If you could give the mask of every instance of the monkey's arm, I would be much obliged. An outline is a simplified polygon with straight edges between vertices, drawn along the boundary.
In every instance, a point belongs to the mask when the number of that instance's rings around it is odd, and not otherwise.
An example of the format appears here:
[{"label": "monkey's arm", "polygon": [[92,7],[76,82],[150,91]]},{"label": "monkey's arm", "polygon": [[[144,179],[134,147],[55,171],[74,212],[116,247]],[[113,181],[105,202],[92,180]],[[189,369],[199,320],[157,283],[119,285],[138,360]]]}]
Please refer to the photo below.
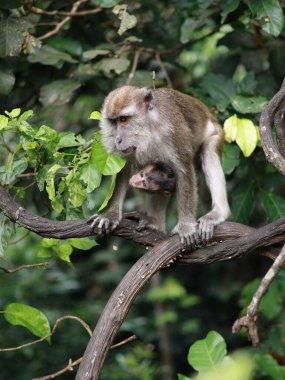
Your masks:
[{"label": "monkey's arm", "polygon": [[91,225],[93,227],[98,226],[99,234],[107,233],[114,230],[118,225],[122,217],[123,202],[125,197],[128,186],[128,182],[130,174],[131,164],[127,163],[120,173],[117,175],[115,188],[111,199],[107,207],[106,211],[101,214],[97,214],[93,215],[90,219]]},{"label": "monkey's arm", "polygon": [[180,169],[177,173],[177,200],[178,218],[178,222],[172,231],[172,234],[179,234],[181,241],[181,243],[184,248],[188,247],[193,248],[198,239],[197,227],[197,223],[195,218],[195,214],[197,202],[196,197],[197,199],[196,179],[195,170],[191,160],[189,160],[188,166],[183,173]]}]

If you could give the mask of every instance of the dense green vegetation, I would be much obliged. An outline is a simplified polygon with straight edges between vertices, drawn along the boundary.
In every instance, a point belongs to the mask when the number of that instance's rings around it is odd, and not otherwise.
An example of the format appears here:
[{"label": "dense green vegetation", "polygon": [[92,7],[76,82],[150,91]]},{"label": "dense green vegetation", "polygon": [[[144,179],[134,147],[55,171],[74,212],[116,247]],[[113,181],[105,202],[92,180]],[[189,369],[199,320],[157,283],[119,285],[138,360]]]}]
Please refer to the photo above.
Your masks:
[{"label": "dense green vegetation", "polygon": [[[127,83],[142,86],[152,87],[154,70],[156,87],[169,86],[197,97],[207,104],[225,129],[223,165],[226,174],[233,221],[259,227],[284,215],[285,207],[284,178],[266,160],[261,148],[257,126],[260,113],[269,99],[277,92],[284,77],[285,47],[284,2],[275,0],[232,0],[224,1],[195,0],[122,2],[117,0],[56,1],[0,0],[0,183],[32,213],[59,220],[86,218],[104,206],[111,195],[116,174],[124,164],[124,160],[106,154],[102,147],[98,127],[99,111],[105,96],[110,90]],[[205,368],[195,361],[187,349],[197,340],[204,338],[210,330],[218,331],[226,340],[228,351],[242,350],[237,359],[244,372],[230,366],[218,379],[238,379],[283,379],[285,370],[284,319],[284,272],[279,274],[261,303],[259,327],[262,343],[261,351],[251,348],[245,334],[231,335],[231,325],[248,303],[270,263],[267,258],[253,256],[241,260],[207,266],[173,266],[160,272],[159,279],[152,281],[138,297],[120,331],[117,342],[135,333],[137,340],[110,352],[101,379],[159,380],[191,377],[194,369],[199,372],[199,380],[208,379]],[[143,253],[143,248],[116,238],[94,240],[90,238],[64,240],[44,239],[17,226],[0,213],[0,311],[0,348],[16,347],[48,334],[55,321],[62,316],[73,315],[85,321],[93,328],[108,298],[125,273]],[[51,339],[16,351],[0,352],[0,379],[25,380],[55,372],[82,355],[90,337],[77,320],[63,320]],[[220,353],[213,362],[219,366],[226,359],[226,344],[216,332],[207,336],[207,345]],[[209,208],[209,196],[201,176],[199,215]],[[127,210],[138,209],[140,202],[139,196],[130,191],[126,205]],[[4,269],[44,262],[49,264],[8,273]],[[169,209],[169,227],[176,223],[175,206],[173,201]],[[64,379],[75,378],[69,371],[60,377]]]}]

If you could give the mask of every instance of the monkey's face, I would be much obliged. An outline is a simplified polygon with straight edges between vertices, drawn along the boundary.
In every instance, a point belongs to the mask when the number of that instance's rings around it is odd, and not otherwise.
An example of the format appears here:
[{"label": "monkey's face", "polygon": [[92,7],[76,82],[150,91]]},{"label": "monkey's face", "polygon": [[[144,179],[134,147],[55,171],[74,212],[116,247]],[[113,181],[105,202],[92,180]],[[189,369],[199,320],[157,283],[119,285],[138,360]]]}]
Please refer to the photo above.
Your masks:
[{"label": "monkey's face", "polygon": [[152,92],[145,88],[140,88],[129,86],[125,86],[112,91],[105,100],[102,111],[102,118],[100,124],[102,130],[103,142],[106,149],[109,153],[114,152],[122,155],[133,156],[139,155],[141,151],[147,151],[152,137],[152,133],[151,129],[153,114],[151,115],[153,104]]}]

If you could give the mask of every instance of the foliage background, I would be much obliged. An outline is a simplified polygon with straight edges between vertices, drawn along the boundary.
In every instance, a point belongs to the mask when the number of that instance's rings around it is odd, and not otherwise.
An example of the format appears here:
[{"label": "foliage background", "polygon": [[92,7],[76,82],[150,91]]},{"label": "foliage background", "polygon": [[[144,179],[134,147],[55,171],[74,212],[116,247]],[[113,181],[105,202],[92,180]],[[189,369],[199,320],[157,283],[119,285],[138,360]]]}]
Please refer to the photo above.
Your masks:
[{"label": "foliage background", "polygon": [[[87,0],[76,11],[99,9],[94,13],[71,17],[54,35],[46,35],[68,16],[41,14],[35,10],[70,12],[75,3],[67,0],[26,2],[0,0],[0,114],[0,179],[9,191],[21,197],[21,203],[33,213],[59,219],[87,217],[101,204],[110,188],[110,178],[106,177],[97,189],[79,176],[87,165],[97,173],[99,163],[94,161],[92,138],[99,122],[89,119],[91,112],[100,109],[104,97],[111,89],[129,82],[134,85],[152,87],[151,71],[156,71],[156,86],[171,86],[205,101],[222,125],[227,119],[223,163],[226,174],[233,220],[255,226],[263,225],[283,215],[285,207],[283,178],[266,162],[254,127],[265,104],[277,91],[283,79],[285,55],[284,2],[275,0],[219,1],[198,0],[121,2],[114,0]],[[264,274],[270,263],[266,258],[249,257],[238,262],[222,263],[209,266],[177,267],[162,270],[159,278],[153,281],[137,299],[120,331],[118,341],[134,333],[139,337],[136,342],[111,352],[103,371],[102,379],[172,379],[179,372],[189,375],[192,371],[187,362],[188,346],[212,329],[219,331],[225,338],[230,350],[248,346],[247,337],[231,335],[232,322],[250,299],[258,283],[256,279]],[[1,215],[1,266],[13,266],[49,260],[48,270],[26,269],[13,274],[0,272],[0,310],[14,301],[34,306],[44,312],[52,325],[61,315],[74,314],[94,326],[108,298],[126,271],[142,253],[143,249],[122,240],[111,238],[88,250],[62,247],[62,243],[49,244],[38,237],[14,226]],[[45,342],[19,351],[0,353],[0,378],[20,380],[38,377],[64,367],[70,357],[74,359],[81,357],[89,337],[75,321],[65,321],[52,339],[51,345]],[[254,379],[283,379],[285,355],[284,338],[284,289],[283,282],[284,272],[280,274],[263,302],[260,325],[263,347],[259,355],[254,350],[257,362]],[[0,348],[17,346],[33,339],[29,331],[9,324],[1,317]],[[34,117],[22,125],[17,116],[10,115],[8,129],[4,112],[19,108],[34,111]],[[201,177],[199,214],[209,209],[209,196]],[[130,192],[126,205],[126,209],[136,209],[141,204],[138,196]],[[174,201],[170,203],[169,226],[175,223]],[[37,177],[22,175],[36,170]],[[60,164],[60,170],[49,170]],[[69,373],[61,378],[74,378]],[[53,197],[53,180],[56,185]]]}]

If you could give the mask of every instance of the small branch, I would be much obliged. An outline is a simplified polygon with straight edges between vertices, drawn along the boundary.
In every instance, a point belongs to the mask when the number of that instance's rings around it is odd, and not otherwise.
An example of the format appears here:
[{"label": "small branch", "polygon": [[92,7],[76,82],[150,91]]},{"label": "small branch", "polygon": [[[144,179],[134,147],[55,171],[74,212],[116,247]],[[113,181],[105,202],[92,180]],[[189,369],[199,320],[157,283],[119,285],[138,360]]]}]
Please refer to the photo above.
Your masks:
[{"label": "small branch", "polygon": [[111,346],[110,348],[113,349],[117,348],[128,343],[137,339],[136,335],[133,335],[120,342]]},{"label": "small branch", "polygon": [[134,58],[131,70],[128,76],[128,78],[126,82],[126,85],[129,85],[131,82],[133,78],[137,68],[139,60],[141,53],[141,49],[139,49],[135,51]]},{"label": "small branch", "polygon": [[21,270],[26,269],[38,267],[37,268],[47,267],[49,263],[47,262],[41,262],[43,263],[32,264],[28,264],[24,265],[14,268],[10,268],[0,267],[0,271],[1,270],[7,273],[14,273]]},{"label": "small branch", "polygon": [[[57,10],[51,11],[47,11],[33,6],[28,10],[36,14],[42,15],[53,16],[60,16],[77,17],[81,17],[83,16],[96,14],[102,11],[102,9],[100,8],[98,8],[87,10],[75,12],[70,11],[72,12],[58,11]],[[82,3],[87,1],[85,0],[86,1],[82,1]]]},{"label": "small branch", "polygon": [[86,330],[89,334],[91,337],[92,333],[92,332],[90,328],[87,323],[78,317],[74,316],[64,316],[62,317],[57,319],[53,327],[51,332],[47,335],[43,337],[28,343],[18,346],[10,348],[0,348],[0,352],[15,351],[36,344],[45,340],[50,337],[55,333],[58,326],[62,321],[68,319],[72,319],[78,321]]},{"label": "small branch", "polygon": [[72,16],[77,10],[79,6],[85,2],[87,1],[85,0],[79,0],[73,4],[71,12],[70,13],[72,14],[64,18],[61,22],[57,23],[56,27],[54,29],[39,37],[38,36],[38,40],[44,40],[58,33],[62,27],[66,24],[71,20]]},{"label": "small branch", "polygon": [[16,177],[19,178],[33,177],[37,176],[38,173],[36,172],[32,172],[34,173],[26,173],[20,174]]},{"label": "small branch", "polygon": [[260,347],[260,341],[258,333],[258,308],[262,299],[268,290],[271,283],[285,263],[285,244],[281,251],[276,259],[266,274],[263,278],[248,307],[246,316],[236,320],[232,328],[233,333],[238,333],[242,327],[248,328],[249,337],[255,347]]},{"label": "small branch", "polygon": [[173,85],[169,75],[161,59],[160,53],[156,53],[155,56],[156,59],[162,71],[163,72],[166,79],[168,88],[173,88]]},{"label": "small branch", "polygon": [[82,357],[72,362],[71,359],[68,364],[65,368],[64,368],[52,374],[37,378],[33,378],[32,380],[47,380],[55,378],[69,371],[73,371],[75,366],[76,366],[81,363],[82,358]]}]

